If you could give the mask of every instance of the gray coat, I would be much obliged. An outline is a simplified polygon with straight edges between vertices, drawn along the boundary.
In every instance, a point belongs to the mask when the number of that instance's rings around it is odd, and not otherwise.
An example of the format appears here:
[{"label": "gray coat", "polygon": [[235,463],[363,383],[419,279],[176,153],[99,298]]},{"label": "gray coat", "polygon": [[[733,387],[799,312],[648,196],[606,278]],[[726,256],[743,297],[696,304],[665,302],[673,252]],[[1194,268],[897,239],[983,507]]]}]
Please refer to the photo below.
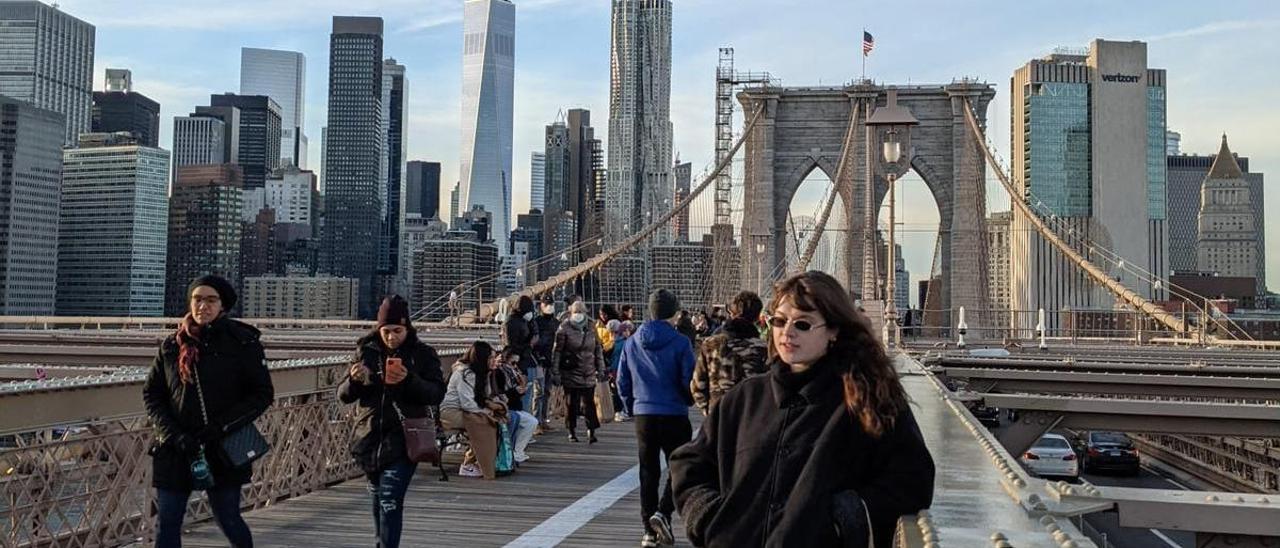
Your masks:
[{"label": "gray coat", "polygon": [[593,388],[596,384],[597,375],[602,374],[606,368],[601,344],[597,337],[593,320],[588,320],[580,327],[565,319],[560,325],[556,333],[553,351],[553,362],[558,369],[561,385],[567,388]]}]

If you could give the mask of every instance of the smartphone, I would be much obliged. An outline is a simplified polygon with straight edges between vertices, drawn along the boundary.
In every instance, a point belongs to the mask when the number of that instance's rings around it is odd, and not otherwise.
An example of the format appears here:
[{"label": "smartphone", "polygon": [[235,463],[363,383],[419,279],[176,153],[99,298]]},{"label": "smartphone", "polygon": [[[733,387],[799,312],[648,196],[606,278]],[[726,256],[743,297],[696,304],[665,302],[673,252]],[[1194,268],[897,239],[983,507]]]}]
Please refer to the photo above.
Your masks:
[{"label": "smartphone", "polygon": [[389,369],[393,365],[398,367],[402,366],[402,359],[397,357],[386,358],[386,365]]}]

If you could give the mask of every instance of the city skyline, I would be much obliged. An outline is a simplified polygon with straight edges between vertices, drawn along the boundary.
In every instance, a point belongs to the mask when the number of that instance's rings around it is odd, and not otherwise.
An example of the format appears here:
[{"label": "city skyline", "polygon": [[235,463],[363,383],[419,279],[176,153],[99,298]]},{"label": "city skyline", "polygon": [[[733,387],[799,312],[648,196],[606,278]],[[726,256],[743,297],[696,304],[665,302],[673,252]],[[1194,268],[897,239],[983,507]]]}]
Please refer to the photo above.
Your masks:
[{"label": "city skyline", "polygon": [[[920,6],[920,18],[949,24],[892,28],[893,16],[835,2],[822,6],[830,16],[821,18],[778,10],[771,25],[745,24],[761,9],[775,8],[778,2],[748,1],[730,10],[705,0],[674,1],[672,107],[676,149],[700,171],[711,159],[714,90],[709,82],[718,46],[735,46],[740,69],[771,71],[787,85],[837,84],[858,75],[858,27],[865,26],[877,36],[877,47],[868,60],[868,76],[886,82],[943,82],[965,74],[996,83],[998,93],[991,112],[991,140],[1007,160],[1008,74],[1031,57],[1047,54],[1056,46],[1080,46],[1095,38],[1148,40],[1150,64],[1169,70],[1168,128],[1181,132],[1183,152],[1212,154],[1223,130],[1232,135],[1233,150],[1253,159],[1253,170],[1265,173],[1280,169],[1280,149],[1270,128],[1277,124],[1277,114],[1267,110],[1266,91],[1280,85],[1280,75],[1248,68],[1266,65],[1279,40],[1270,31],[1280,28],[1280,9],[1260,1],[1240,7],[1249,19],[1210,19],[1195,11],[1162,5],[1158,13],[1140,6],[1115,6],[1106,11],[1078,9],[1050,21],[934,3]],[[162,146],[170,143],[170,117],[187,112],[209,94],[236,89],[239,47],[270,47],[304,52],[312,68],[306,91],[314,113],[323,108],[328,16],[349,11],[338,2],[321,2],[305,12],[291,2],[226,2],[216,11],[197,1],[177,7],[148,2],[139,17],[120,17],[117,3],[70,0],[61,9],[99,28],[94,88],[100,88],[105,66],[134,69],[134,88],[162,103]],[[558,108],[583,107],[607,115],[609,5],[551,0],[518,2],[521,33],[517,51],[514,153],[518,159],[541,147],[541,129]],[[408,159],[442,161],[442,187],[457,179],[458,91],[461,74],[461,3],[428,2],[412,7],[396,2],[371,2],[363,10],[398,22],[388,26],[386,54],[397,58],[431,87],[419,86],[409,101]],[[918,178],[906,177],[903,184],[906,223],[921,224],[937,220]],[[929,241],[905,240],[908,268],[914,273],[926,273],[933,249]],[[513,213],[525,211],[528,201],[528,163],[514,162]],[[1280,253],[1268,254],[1269,285],[1280,285]],[[307,133],[316,134],[324,119],[310,116]],[[1280,205],[1280,193],[1270,192],[1265,201],[1273,210]],[[1280,241],[1280,228],[1273,223],[1266,228],[1272,242]],[[186,58],[188,71],[167,70]],[[575,33],[558,33],[561,23],[575,29]],[[974,28],[1000,30],[996,33],[974,33]],[[145,47],[154,40],[164,48]],[[313,139],[312,157],[320,153]]]}]

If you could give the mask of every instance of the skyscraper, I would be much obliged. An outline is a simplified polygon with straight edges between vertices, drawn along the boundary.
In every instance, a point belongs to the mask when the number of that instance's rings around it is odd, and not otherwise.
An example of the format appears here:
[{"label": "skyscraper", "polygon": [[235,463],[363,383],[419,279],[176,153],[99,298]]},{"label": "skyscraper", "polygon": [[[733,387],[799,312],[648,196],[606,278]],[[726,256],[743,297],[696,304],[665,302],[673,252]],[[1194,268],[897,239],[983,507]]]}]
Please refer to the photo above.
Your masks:
[{"label": "skyscraper", "polygon": [[54,312],[57,269],[57,254],[50,252],[50,241],[56,241],[58,232],[63,140],[65,135],[66,119],[61,113],[33,106],[28,103],[0,95],[0,156],[0,190],[0,264],[0,315],[49,315]]},{"label": "skyscraper", "polygon": [[545,208],[546,200],[545,161],[546,157],[544,152],[535,151],[531,153],[530,188],[530,210],[535,209],[541,210]]},{"label": "skyscraper", "polygon": [[479,204],[493,214],[493,233],[498,249],[505,253],[510,232],[513,140],[513,101],[515,34],[515,5],[509,0],[466,0],[464,7],[463,29],[464,35],[462,87],[462,119],[460,177],[460,205],[462,211],[468,211]]},{"label": "skyscraper", "polygon": [[[1086,53],[1062,51],[1024,65],[1012,75],[1012,174],[1040,216],[1051,218],[1060,233],[1074,233],[1070,242],[1132,290],[1147,298],[1162,298],[1162,292],[1088,248],[1102,245],[1131,265],[1156,273],[1167,273],[1166,181],[1165,162],[1165,70],[1148,68],[1146,43],[1094,40]],[[1035,234],[1028,219],[1015,212],[1011,237],[1012,303],[1014,310],[1111,308],[1113,300],[1059,252]]]},{"label": "skyscraper", "polygon": [[219,275],[240,286],[240,250],[243,206],[242,201],[244,181],[240,167],[232,164],[184,166],[177,168],[169,203],[168,239],[166,265],[165,314],[171,317],[180,317],[188,310],[186,290],[191,280],[200,275],[213,274]]},{"label": "skyscraper", "polygon": [[372,318],[376,307],[374,278],[378,263],[380,237],[384,206],[381,202],[386,180],[380,175],[385,145],[382,132],[383,24],[382,18],[334,16],[331,34],[327,123],[325,137],[325,220],[321,252],[328,274],[360,280],[360,313],[363,318]]},{"label": "skyscraper", "polygon": [[306,59],[301,52],[241,47],[240,95],[263,95],[271,97],[279,106],[281,119],[281,133],[280,156],[281,164],[291,164],[303,169],[307,168],[306,154],[308,142],[304,132],[305,120],[305,95]]},{"label": "skyscraper", "polygon": [[[672,7],[670,0],[614,0],[612,8],[611,75],[608,169],[606,204],[606,240],[610,245],[621,241],[651,222],[671,207],[673,195],[671,175],[673,131],[670,116],[671,51]],[[654,242],[661,244],[671,241],[671,229],[665,228],[655,234]]]},{"label": "skyscraper", "polygon": [[988,297],[991,308],[997,311],[1009,311],[1011,306],[1010,283],[1010,274],[1012,266],[1010,259],[1010,231],[1013,213],[1009,211],[993,212],[988,216],[987,223],[988,237],[987,241],[988,263],[989,274]]},{"label": "skyscraper", "polygon": [[160,104],[144,95],[133,91],[131,87],[131,74],[127,69],[107,69],[116,73],[116,84],[107,86],[121,88],[92,93],[93,101],[91,120],[91,131],[97,133],[110,133],[126,131],[134,135],[143,147],[158,148]]},{"label": "skyscraper", "polygon": [[1261,227],[1255,225],[1252,202],[1261,198],[1253,196],[1249,184],[1228,147],[1227,138],[1223,135],[1220,150],[1201,188],[1201,205],[1198,222],[1197,262],[1198,270],[1228,277],[1252,277],[1258,274],[1257,240]]},{"label": "skyscraper", "polygon": [[[1177,272],[1193,272],[1198,270],[1197,259],[1197,249],[1199,237],[1199,219],[1201,204],[1201,189],[1217,155],[1197,155],[1181,154],[1167,158],[1168,189],[1167,198],[1169,237],[1169,262],[1171,270]],[[1265,242],[1265,209],[1263,200],[1253,199],[1250,204],[1255,226],[1259,228],[1255,244],[1258,267],[1256,278],[1259,295],[1266,293],[1265,278],[1266,249]],[[1249,157],[1236,156],[1235,160],[1249,185],[1251,197],[1263,196],[1264,174],[1250,171]]]},{"label": "skyscraper", "polygon": [[105,91],[132,91],[132,78],[131,71],[126,69],[105,68]]},{"label": "skyscraper", "polygon": [[[691,190],[692,170],[692,162],[679,163],[678,158],[673,170],[675,185],[675,191],[673,204],[678,205],[689,199]],[[678,242],[687,243],[690,237],[690,219],[689,208],[685,208],[677,216],[675,220],[675,237]]]},{"label": "skyscraper", "polygon": [[90,130],[91,118],[95,30],[93,26],[41,1],[0,1],[0,64],[0,95],[8,96],[63,115],[65,119],[64,144],[75,145],[79,134]]},{"label": "skyscraper", "polygon": [[602,144],[595,136],[590,119],[590,111],[586,109],[570,109],[567,114],[569,161],[567,194],[568,208],[572,211],[576,227],[574,242],[583,244],[578,250],[578,261],[590,258],[600,251],[600,246],[596,241],[600,236],[602,218],[598,207],[604,196],[599,190],[601,181],[606,177]]},{"label": "skyscraper", "polygon": [[238,154],[235,161],[243,169],[245,188],[250,189],[262,188],[269,173],[280,166],[281,112],[279,105],[267,95],[241,95],[226,93],[219,95],[211,95],[210,106],[216,108],[236,107],[239,111],[239,132]]},{"label": "skyscraper", "polygon": [[415,214],[423,219],[440,218],[439,209],[441,164],[437,162],[409,161],[406,165],[406,171],[405,210],[406,216]]},{"label": "skyscraper", "polygon": [[187,116],[183,117],[174,117],[173,146],[173,163],[175,171],[178,166],[190,165],[228,163],[227,152],[224,142],[226,134],[226,125],[221,119],[208,116]]},{"label": "skyscraper", "polygon": [[378,262],[379,274],[395,276],[399,263],[399,238],[404,213],[402,203],[404,196],[404,168],[406,145],[405,132],[407,85],[404,66],[397,64],[394,59],[386,59],[383,66],[382,85],[382,109],[383,139],[386,145],[382,171],[385,180],[382,197],[383,211]]},{"label": "skyscraper", "polygon": [[552,255],[546,263],[540,265],[540,278],[545,279],[576,264],[577,256],[571,249],[576,241],[576,218],[570,205],[569,182],[570,157],[568,127],[562,120],[545,127],[544,159],[545,203],[542,232],[547,243],[546,254]]},{"label": "skyscraper", "polygon": [[164,311],[166,275],[169,152],[155,147],[146,146],[129,132],[81,134],[79,147],[65,149],[58,246],[57,314],[77,316],[161,316]]}]

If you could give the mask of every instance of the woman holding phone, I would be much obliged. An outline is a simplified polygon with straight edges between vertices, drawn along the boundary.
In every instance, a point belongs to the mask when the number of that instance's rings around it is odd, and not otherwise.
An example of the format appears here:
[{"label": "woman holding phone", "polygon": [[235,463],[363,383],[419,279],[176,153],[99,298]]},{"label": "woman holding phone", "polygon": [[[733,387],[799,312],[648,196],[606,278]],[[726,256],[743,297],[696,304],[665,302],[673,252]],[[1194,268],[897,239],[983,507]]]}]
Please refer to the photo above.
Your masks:
[{"label": "woman holding phone", "polygon": [[376,328],[358,341],[355,360],[337,391],[343,403],[357,403],[357,424],[351,453],[366,474],[372,505],[377,545],[384,548],[399,547],[403,519],[404,497],[417,465],[408,459],[401,417],[416,418],[426,417],[428,406],[439,405],[444,397],[445,389],[439,356],[433,348],[419,340],[411,323],[408,304],[402,297],[393,295],[384,299],[379,309]]}]

